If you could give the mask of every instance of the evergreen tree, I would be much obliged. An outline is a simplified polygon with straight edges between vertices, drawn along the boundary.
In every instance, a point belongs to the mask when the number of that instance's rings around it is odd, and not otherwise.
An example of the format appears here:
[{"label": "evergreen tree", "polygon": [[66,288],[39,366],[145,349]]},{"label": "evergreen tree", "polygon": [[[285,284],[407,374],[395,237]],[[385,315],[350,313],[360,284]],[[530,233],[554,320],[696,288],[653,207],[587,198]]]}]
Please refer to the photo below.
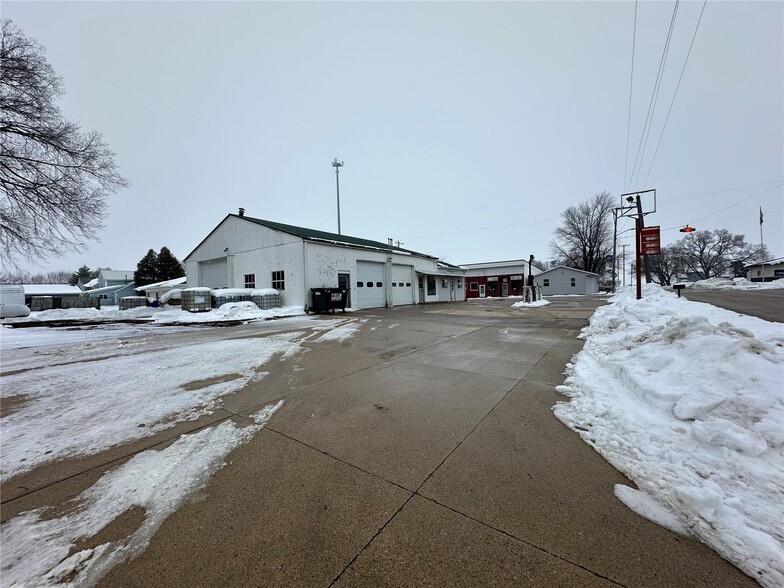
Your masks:
[{"label": "evergreen tree", "polygon": [[157,266],[158,262],[158,256],[153,249],[150,249],[144,257],[138,262],[136,271],[134,273],[134,281],[137,287],[157,282],[158,280]]},{"label": "evergreen tree", "polygon": [[92,278],[89,266],[84,265],[70,275],[68,283],[73,286],[78,284],[80,278],[85,278],[86,282],[87,281]]},{"label": "evergreen tree", "polygon": [[172,254],[168,248],[164,246],[160,251],[157,258],[157,281],[161,281],[174,279],[182,277],[185,273],[182,263]]}]

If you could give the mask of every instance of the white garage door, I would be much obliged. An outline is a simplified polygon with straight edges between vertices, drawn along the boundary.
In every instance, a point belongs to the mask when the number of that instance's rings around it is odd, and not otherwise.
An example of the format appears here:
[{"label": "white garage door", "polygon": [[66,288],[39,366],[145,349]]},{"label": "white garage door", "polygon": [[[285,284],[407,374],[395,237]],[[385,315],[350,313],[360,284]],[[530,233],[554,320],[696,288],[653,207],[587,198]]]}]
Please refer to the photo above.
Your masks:
[{"label": "white garage door", "polygon": [[396,306],[414,304],[414,284],[412,280],[413,271],[411,266],[399,265],[392,264],[392,280],[393,304]]},{"label": "white garage door", "polygon": [[200,262],[200,286],[215,288],[224,288],[228,286],[228,271],[226,258],[221,260],[206,262]]},{"label": "white garage door", "polygon": [[384,264],[381,263],[357,261],[357,304],[360,309],[384,307],[386,303],[385,297],[384,280]]}]

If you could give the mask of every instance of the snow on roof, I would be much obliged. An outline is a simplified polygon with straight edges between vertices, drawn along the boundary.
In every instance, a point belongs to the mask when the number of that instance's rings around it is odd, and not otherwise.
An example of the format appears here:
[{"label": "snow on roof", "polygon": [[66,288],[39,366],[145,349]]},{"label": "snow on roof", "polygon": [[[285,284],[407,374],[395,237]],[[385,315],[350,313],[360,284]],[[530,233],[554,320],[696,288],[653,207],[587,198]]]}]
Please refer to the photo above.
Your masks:
[{"label": "snow on roof", "polygon": [[39,296],[52,296],[75,295],[80,295],[83,291],[77,286],[71,286],[67,284],[38,284],[28,285],[26,283],[23,287],[26,295]]},{"label": "snow on roof", "polygon": [[84,287],[87,288],[91,288],[95,287],[99,283],[99,279],[97,277],[92,279],[85,283],[84,282]]},{"label": "snow on roof", "polygon": [[162,281],[155,283],[149,284],[135,288],[136,291],[167,288],[172,288],[178,286],[185,285],[187,278],[186,276],[182,276],[182,277],[174,279]]},{"label": "snow on roof", "polygon": [[548,273],[553,272],[557,270],[565,270],[578,272],[593,276],[598,276],[598,274],[578,269],[565,266],[556,266],[540,273],[537,277],[541,277]]},{"label": "snow on roof", "polygon": [[85,292],[89,294],[98,293],[106,293],[118,291],[125,288],[129,286],[133,286],[133,282],[127,284],[122,284],[104,287],[100,288],[95,288]]}]

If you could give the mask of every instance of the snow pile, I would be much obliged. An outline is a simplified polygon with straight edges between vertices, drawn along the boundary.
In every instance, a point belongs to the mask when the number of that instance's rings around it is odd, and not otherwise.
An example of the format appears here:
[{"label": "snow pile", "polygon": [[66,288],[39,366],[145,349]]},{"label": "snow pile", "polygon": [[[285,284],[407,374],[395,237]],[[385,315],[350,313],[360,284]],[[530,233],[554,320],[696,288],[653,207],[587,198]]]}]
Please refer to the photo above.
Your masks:
[{"label": "snow pile", "polygon": [[784,289],[784,279],[779,279],[769,282],[752,282],[743,277],[731,279],[723,278],[711,278],[694,282],[692,287],[707,289],[724,289],[753,290]]},{"label": "snow pile", "polygon": [[148,321],[158,324],[176,324],[263,320],[291,316],[305,315],[304,308],[300,306],[281,307],[268,310],[261,310],[252,302],[227,303],[216,309],[200,313],[193,313],[182,310],[179,306],[162,308],[138,307],[126,310],[117,310],[117,306],[110,310],[90,308],[55,309],[31,313],[29,317],[21,319],[5,319],[4,324],[12,325],[16,322],[31,322],[39,321],[43,324],[54,321],[93,322],[111,322],[132,320],[141,322]]},{"label": "snow pile", "polygon": [[[230,452],[253,437],[282,405],[282,400],[254,415],[255,425],[239,427],[230,421],[181,437],[166,449],[141,452],[119,467],[106,473],[91,487],[80,494],[73,502],[73,508],[66,514],[57,518],[47,517],[46,509],[38,509],[21,514],[0,526],[0,538],[4,547],[2,567],[3,583],[8,586],[55,586],[63,584],[85,586],[94,585],[117,563],[136,556],[143,552],[162,523],[195,493],[205,487],[214,473],[223,467]],[[133,509],[143,509],[144,520],[130,536],[71,553],[79,542],[91,538],[118,517]]]},{"label": "snow pile", "polygon": [[765,586],[784,586],[784,426],[784,331],[781,325],[742,315],[705,304],[691,302],[657,286],[645,286],[644,298],[638,302],[629,288],[613,297],[610,305],[598,309],[581,335],[587,340],[584,348],[567,367],[567,382],[557,390],[571,397],[570,402],[559,402],[554,408],[555,415],[640,487],[640,491],[616,486],[616,495],[637,512],[671,529],[694,535]]},{"label": "snow pile", "polygon": [[254,302],[245,301],[224,304],[217,309],[212,309],[207,312],[193,313],[176,308],[165,309],[152,316],[152,321],[157,324],[219,323],[229,321],[248,321],[267,320],[275,318],[305,315],[304,308],[299,306],[280,307],[268,310],[261,310]]},{"label": "snow pile", "polygon": [[531,302],[524,302],[522,301],[513,303],[511,306],[513,308],[529,308],[545,306],[550,304],[550,302],[542,299],[537,301]]},{"label": "snow pile", "polygon": [[299,350],[303,332],[290,332],[262,338],[248,338],[190,345],[158,352],[116,356],[93,362],[80,362],[41,368],[4,376],[0,396],[24,398],[24,402],[19,409],[3,417],[0,439],[3,452],[0,476],[4,480],[33,469],[39,465],[68,457],[94,454],[114,446],[152,435],[173,426],[179,421],[195,420],[219,407],[221,396],[237,392],[253,380],[264,376],[256,370],[276,354],[289,355]]},{"label": "snow pile", "polygon": [[273,288],[263,288],[261,289],[256,289],[251,291],[251,296],[259,296],[276,295],[280,294],[278,290]]}]

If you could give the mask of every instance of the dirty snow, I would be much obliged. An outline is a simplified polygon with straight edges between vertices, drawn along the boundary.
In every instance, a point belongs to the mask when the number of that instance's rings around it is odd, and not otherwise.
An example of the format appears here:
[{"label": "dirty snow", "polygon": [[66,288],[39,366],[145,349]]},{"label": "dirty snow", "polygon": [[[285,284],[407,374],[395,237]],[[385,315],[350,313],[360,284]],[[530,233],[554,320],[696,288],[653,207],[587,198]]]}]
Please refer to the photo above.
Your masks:
[{"label": "dirty snow", "polygon": [[84,308],[80,309],[55,309],[31,313],[29,317],[17,319],[5,319],[3,324],[12,326],[16,322],[32,322],[39,321],[44,324],[53,321],[67,321],[112,322],[126,320],[147,321],[159,324],[179,324],[266,320],[276,318],[304,315],[304,308],[300,306],[281,307],[268,310],[261,310],[252,302],[226,303],[219,308],[204,312],[191,313],[178,307],[139,307],[127,310],[107,309]]},{"label": "dirty snow", "polygon": [[522,301],[514,303],[510,306],[513,308],[531,308],[545,306],[550,304],[550,302],[543,299],[531,302],[526,302]]},{"label": "dirty snow", "polygon": [[[283,404],[282,400],[254,415],[255,425],[240,427],[229,421],[181,437],[165,449],[142,451],[122,465],[106,473],[93,485],[73,500],[67,513],[57,518],[50,518],[45,508],[25,512],[0,526],[0,536],[3,546],[2,574],[4,586],[93,586],[116,564],[142,553],[162,523],[195,493],[205,487],[212,475],[224,466],[230,452],[253,437]],[[79,542],[91,538],[118,517],[133,508],[144,508],[144,520],[135,532],[127,537],[71,553]]]},{"label": "dirty snow", "polygon": [[643,299],[638,302],[630,288],[616,294],[608,305],[598,309],[581,335],[587,341],[584,348],[567,367],[567,382],[557,390],[572,399],[557,403],[554,413],[639,487],[639,491],[616,486],[616,495],[631,509],[668,528],[695,536],[765,586],[784,586],[784,387],[784,326],[701,303],[691,302],[657,286],[645,286]]},{"label": "dirty snow", "polygon": [[3,480],[33,469],[40,464],[74,456],[95,454],[110,447],[153,435],[182,421],[190,421],[211,413],[220,405],[220,398],[244,388],[250,381],[264,377],[256,371],[275,354],[285,354],[299,347],[303,332],[291,332],[259,338],[248,338],[186,345],[153,353],[145,352],[106,358],[101,360],[42,367],[4,376],[0,396],[26,398],[21,408],[3,417],[0,437],[3,453],[0,475]]}]

